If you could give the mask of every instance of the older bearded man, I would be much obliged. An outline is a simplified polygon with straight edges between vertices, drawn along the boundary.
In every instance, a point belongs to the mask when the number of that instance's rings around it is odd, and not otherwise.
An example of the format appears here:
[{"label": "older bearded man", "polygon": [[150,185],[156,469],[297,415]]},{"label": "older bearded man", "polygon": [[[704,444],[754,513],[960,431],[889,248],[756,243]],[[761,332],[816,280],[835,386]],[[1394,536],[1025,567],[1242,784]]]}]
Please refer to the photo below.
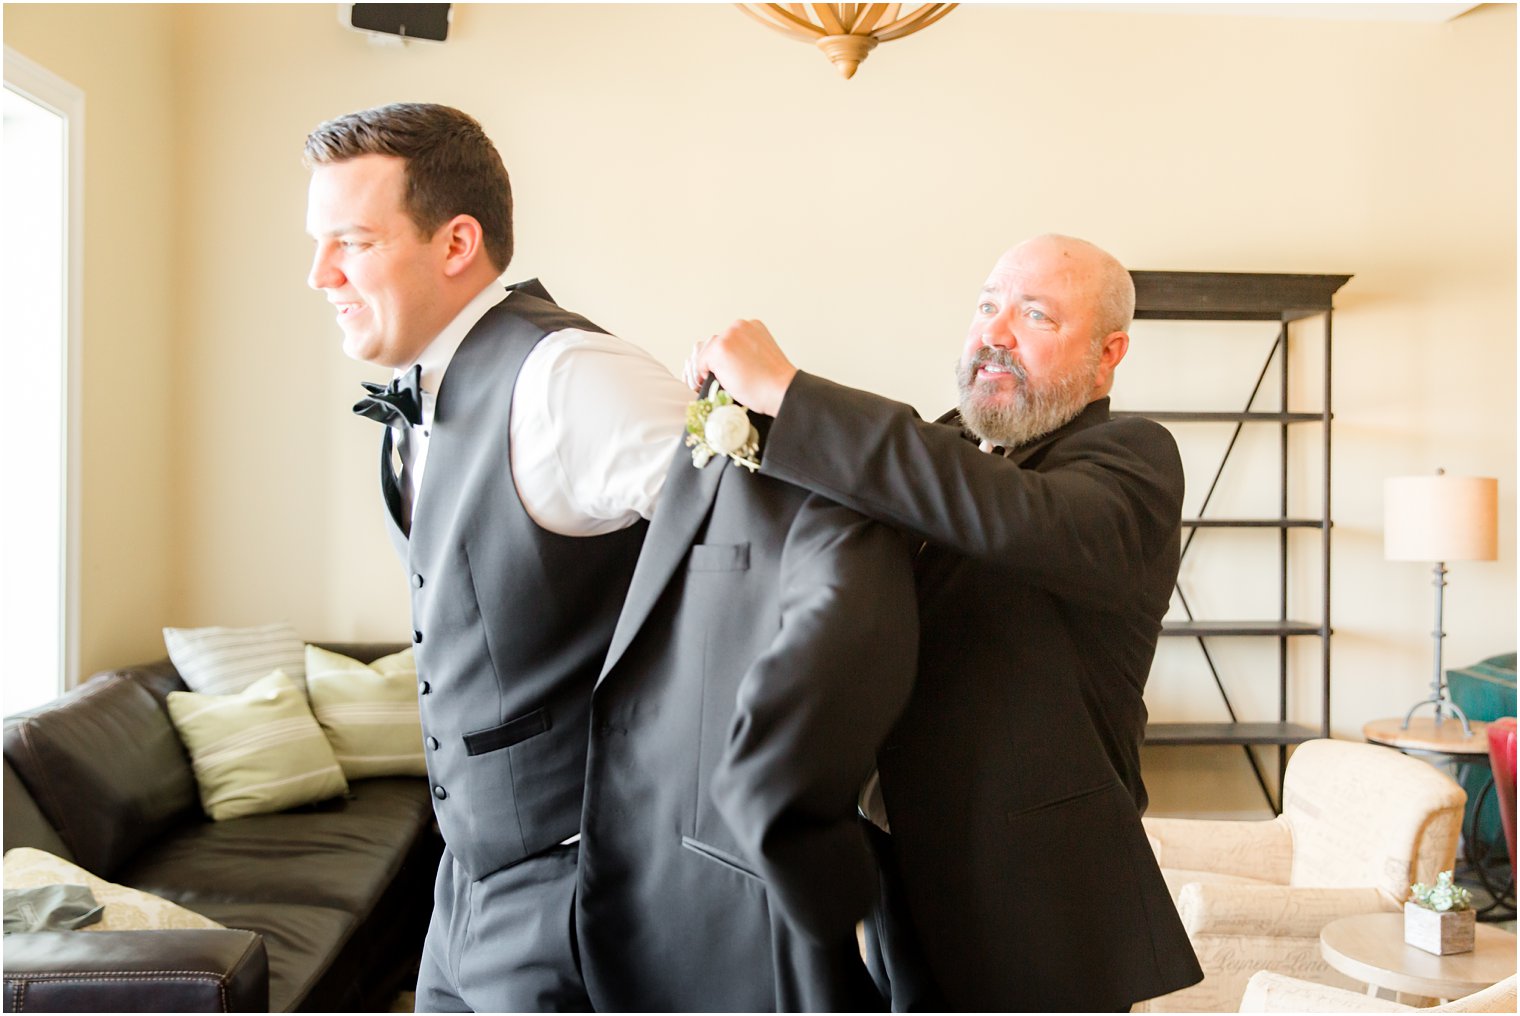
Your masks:
[{"label": "older bearded man", "polygon": [[[1138,759],[1146,718],[1142,695],[1178,566],[1183,470],[1170,433],[1148,420],[1110,417],[1107,396],[1128,346],[1134,287],[1122,264],[1093,244],[1063,236],[1038,236],[1000,257],[982,287],[958,365],[960,410],[927,424],[905,405],[798,372],[760,321],[740,321],[693,352],[688,382],[712,373],[740,402],[776,418],[761,452],[762,471],[905,530],[924,544],[915,562],[922,630],[917,685],[903,718],[878,755],[879,781],[866,796],[879,832],[884,902],[872,929],[879,973],[890,981],[894,1009],[949,1008],[990,1011],[1113,1010],[1195,983],[1202,976],[1140,824],[1146,798]],[[1056,900],[1027,888],[1058,879],[1063,891]]]}]

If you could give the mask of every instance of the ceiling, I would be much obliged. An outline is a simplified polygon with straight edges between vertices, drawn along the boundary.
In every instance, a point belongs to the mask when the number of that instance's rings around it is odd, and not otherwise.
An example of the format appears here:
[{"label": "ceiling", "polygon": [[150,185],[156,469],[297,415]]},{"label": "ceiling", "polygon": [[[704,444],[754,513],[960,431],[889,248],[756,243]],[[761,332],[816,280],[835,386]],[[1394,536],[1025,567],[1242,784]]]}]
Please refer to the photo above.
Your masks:
[{"label": "ceiling", "polygon": [[1188,4],[1124,3],[1064,4],[1057,3],[1023,5],[1051,10],[1175,14],[1204,14],[1325,20],[1441,23],[1452,20],[1476,8],[1482,4],[1444,3],[1207,3]]}]

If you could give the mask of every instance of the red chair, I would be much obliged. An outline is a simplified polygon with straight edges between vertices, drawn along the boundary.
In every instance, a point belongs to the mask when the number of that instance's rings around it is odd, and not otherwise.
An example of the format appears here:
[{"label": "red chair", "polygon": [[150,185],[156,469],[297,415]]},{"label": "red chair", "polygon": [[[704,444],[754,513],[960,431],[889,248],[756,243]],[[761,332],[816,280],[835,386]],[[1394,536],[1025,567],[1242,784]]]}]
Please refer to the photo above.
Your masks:
[{"label": "red chair", "polygon": [[1489,722],[1487,729],[1490,759],[1495,790],[1501,813],[1501,820],[1512,866],[1516,855],[1516,781],[1517,759],[1517,720],[1513,717],[1505,717]]}]

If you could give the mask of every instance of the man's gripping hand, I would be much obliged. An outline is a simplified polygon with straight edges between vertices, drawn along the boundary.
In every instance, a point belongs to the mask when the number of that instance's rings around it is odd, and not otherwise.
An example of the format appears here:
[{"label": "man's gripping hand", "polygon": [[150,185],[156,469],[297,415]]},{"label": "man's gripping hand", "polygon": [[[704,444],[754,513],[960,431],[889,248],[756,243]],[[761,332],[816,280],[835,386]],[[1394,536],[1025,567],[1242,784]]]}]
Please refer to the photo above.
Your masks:
[{"label": "man's gripping hand", "polygon": [[775,416],[797,369],[787,358],[765,325],[761,321],[739,319],[721,332],[695,345],[685,364],[684,381],[697,391],[710,373],[715,375],[723,389],[742,405],[764,415]]}]

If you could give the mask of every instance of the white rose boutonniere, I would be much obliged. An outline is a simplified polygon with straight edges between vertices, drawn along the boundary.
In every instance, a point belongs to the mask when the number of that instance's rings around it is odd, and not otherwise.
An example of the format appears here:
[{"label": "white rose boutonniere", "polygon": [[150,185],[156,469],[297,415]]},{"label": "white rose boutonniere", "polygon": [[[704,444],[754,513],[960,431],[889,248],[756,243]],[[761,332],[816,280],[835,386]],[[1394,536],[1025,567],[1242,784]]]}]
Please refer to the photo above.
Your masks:
[{"label": "white rose boutonniere", "polygon": [[754,472],[758,467],[759,434],[749,419],[747,411],[718,386],[714,386],[711,394],[688,405],[685,444],[692,449],[693,466],[703,468],[714,456],[726,456],[733,462]]}]

